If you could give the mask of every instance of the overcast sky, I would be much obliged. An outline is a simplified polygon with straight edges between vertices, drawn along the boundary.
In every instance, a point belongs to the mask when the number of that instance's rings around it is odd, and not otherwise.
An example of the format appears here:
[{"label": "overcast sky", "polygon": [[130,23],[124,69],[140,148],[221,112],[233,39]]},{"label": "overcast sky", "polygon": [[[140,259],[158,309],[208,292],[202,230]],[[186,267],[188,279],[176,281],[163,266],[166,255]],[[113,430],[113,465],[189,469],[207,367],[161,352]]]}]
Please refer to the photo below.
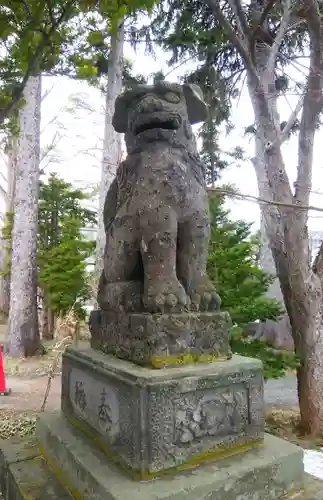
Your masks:
[{"label": "overcast sky", "polygon": [[[104,98],[99,91],[82,82],[77,82],[61,77],[43,77],[43,93],[49,92],[42,104],[42,131],[41,142],[43,147],[52,142],[54,136],[58,134],[62,137],[58,145],[56,155],[60,163],[52,163],[47,167],[47,171],[56,171],[58,175],[71,182],[92,185],[99,182],[100,176],[101,147],[104,129]],[[220,145],[224,151],[239,145],[245,149],[247,158],[253,156],[253,142],[251,138],[244,135],[245,128],[253,123],[253,113],[248,94],[244,87],[238,102],[233,104],[231,121],[235,124],[235,129],[228,137],[223,132]],[[132,60],[134,72],[148,75],[162,69],[165,75],[170,71],[167,62],[169,55],[159,50],[156,60],[144,54],[144,48],[139,48],[136,54],[130,46],[126,45],[124,54]],[[256,178],[250,161],[246,160],[241,167],[233,166],[222,175],[221,182],[235,184],[243,194],[257,195]],[[312,193],[311,204],[323,208],[323,187],[322,183],[323,151],[322,141],[323,131],[319,131],[316,135],[313,176],[313,190],[320,193]],[[228,203],[234,218],[242,218],[255,223],[255,230],[259,223],[259,210],[257,204],[244,201],[235,201]],[[293,137],[284,147],[284,155],[291,182],[295,179],[297,159],[297,140]],[[297,101],[297,96],[289,96],[280,100],[281,121],[286,120]],[[70,101],[71,96],[78,96],[89,105],[87,110],[79,109],[73,114],[63,111]],[[311,212],[310,225],[311,229],[320,230],[323,225],[323,214]],[[190,65],[186,64],[168,74],[167,80],[175,81],[186,72]],[[50,123],[55,118],[54,122]]]}]

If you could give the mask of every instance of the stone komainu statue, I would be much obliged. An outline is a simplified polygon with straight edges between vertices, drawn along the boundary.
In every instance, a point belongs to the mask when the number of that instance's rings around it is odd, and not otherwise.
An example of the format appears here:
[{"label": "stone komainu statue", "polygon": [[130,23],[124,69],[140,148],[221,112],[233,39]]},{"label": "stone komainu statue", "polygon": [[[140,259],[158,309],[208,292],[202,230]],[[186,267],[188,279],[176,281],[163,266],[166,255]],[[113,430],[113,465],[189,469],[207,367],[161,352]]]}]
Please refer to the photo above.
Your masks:
[{"label": "stone komainu statue", "polygon": [[186,84],[182,85],[161,81],[152,86],[141,85],[120,95],[116,100],[113,126],[117,132],[124,133],[128,156],[118,169],[116,177],[107,194],[104,212],[106,243],[103,272],[99,283],[98,302],[101,309],[131,312],[179,312],[183,310],[202,311],[219,309],[220,300],[206,272],[209,232],[208,200],[203,175],[203,167],[198,158],[195,140],[191,125],[204,121],[207,115],[207,109],[199,86]]}]

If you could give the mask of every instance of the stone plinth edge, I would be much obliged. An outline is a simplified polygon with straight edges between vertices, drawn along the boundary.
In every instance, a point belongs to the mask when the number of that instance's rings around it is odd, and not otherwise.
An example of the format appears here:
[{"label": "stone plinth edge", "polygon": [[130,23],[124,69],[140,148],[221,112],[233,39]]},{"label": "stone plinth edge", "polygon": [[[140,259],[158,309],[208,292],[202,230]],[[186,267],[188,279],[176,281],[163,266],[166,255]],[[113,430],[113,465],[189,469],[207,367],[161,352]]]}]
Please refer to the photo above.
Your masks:
[{"label": "stone plinth edge", "polygon": [[107,456],[129,471],[132,476],[141,479],[158,475],[169,469],[178,470],[187,466],[196,466],[206,461],[243,451],[263,441],[264,427],[264,411],[262,365],[260,361],[237,356],[228,361],[159,370],[145,368],[98,352],[92,349],[82,350],[68,348],[63,355],[62,384],[62,411],[73,425],[89,437]]},{"label": "stone plinth edge", "polygon": [[235,500],[239,499],[252,500],[276,500],[303,489],[303,451],[296,446],[270,435],[265,435],[264,446],[245,453],[243,460],[238,456],[228,458],[220,462],[209,463],[197,469],[184,471],[143,482],[134,482],[110,462],[106,460],[105,456],[94,447],[90,440],[80,438],[79,433],[60,415],[42,415],[37,424],[37,436],[41,446],[41,451],[57,475],[74,493],[74,498],[97,500],[105,499],[116,500],[184,500]]},{"label": "stone plinth edge", "polygon": [[231,320],[228,312],[207,312],[195,313],[191,312],[167,314],[131,313],[117,313],[112,311],[96,310],[91,312],[89,324],[91,335],[91,347],[106,353],[145,366],[156,368],[161,368],[192,363],[206,363],[231,358],[230,343]]}]

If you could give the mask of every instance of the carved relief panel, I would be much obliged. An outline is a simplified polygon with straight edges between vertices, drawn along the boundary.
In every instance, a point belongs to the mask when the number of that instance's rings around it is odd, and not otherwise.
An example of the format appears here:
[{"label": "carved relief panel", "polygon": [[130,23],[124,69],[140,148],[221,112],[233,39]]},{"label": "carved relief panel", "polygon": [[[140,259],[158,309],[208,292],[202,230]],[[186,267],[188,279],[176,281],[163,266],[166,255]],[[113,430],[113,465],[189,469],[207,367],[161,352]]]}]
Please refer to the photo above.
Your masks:
[{"label": "carved relief panel", "polygon": [[211,437],[223,437],[233,434],[240,433],[246,426],[248,422],[248,395],[246,387],[241,386],[233,388],[226,388],[220,391],[214,391],[202,394],[195,393],[191,398],[187,395],[183,399],[175,401],[175,431],[174,442],[178,445],[192,443],[196,440],[200,441],[202,438]]}]

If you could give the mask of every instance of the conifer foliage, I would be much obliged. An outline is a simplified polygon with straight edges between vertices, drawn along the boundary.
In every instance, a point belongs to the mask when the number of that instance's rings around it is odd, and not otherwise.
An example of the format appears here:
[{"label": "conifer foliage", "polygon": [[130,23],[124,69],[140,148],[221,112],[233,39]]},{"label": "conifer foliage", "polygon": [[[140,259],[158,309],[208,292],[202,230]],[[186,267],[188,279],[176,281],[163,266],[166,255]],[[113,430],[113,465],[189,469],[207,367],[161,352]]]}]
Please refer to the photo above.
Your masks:
[{"label": "conifer foliage", "polygon": [[234,326],[232,331],[231,348],[233,353],[245,356],[261,359],[263,363],[265,379],[284,377],[286,370],[297,368],[299,359],[292,353],[274,350],[270,344],[248,336],[246,332],[246,326],[254,321],[278,318],[282,312],[280,302],[266,298],[266,293],[273,279],[259,267],[257,260],[259,252],[259,240],[256,235],[252,233],[252,225],[242,220],[235,221],[230,218],[230,211],[226,210],[224,204],[224,198],[219,195],[210,197],[210,211],[211,233],[209,247],[208,272],[222,300],[222,308],[230,313]]},{"label": "conifer foliage", "polygon": [[79,316],[84,317],[85,313],[83,307],[86,302],[90,297],[90,291],[87,285],[87,279],[86,260],[93,251],[93,242],[87,241],[81,232],[82,226],[82,222],[80,218],[74,218],[65,217],[61,218],[60,240],[58,244],[50,248],[44,253],[42,253],[40,270],[39,275],[39,282],[44,291],[46,299],[46,306],[56,315],[60,314],[64,315],[72,308]]},{"label": "conifer foliage", "polygon": [[83,204],[87,197],[85,193],[78,189],[74,189],[72,185],[52,174],[47,183],[41,183],[40,190],[38,238],[38,252],[39,284],[41,289],[44,306],[48,308],[56,315],[66,313],[71,307],[82,316],[85,311],[81,308],[89,297],[89,291],[87,285],[87,269],[86,259],[94,252],[94,242],[87,240],[83,235],[81,229],[96,224],[96,215],[94,211],[84,208]]},{"label": "conifer foliage", "polygon": [[257,263],[258,242],[252,233],[251,224],[241,220],[235,221],[230,218],[230,212],[224,208],[224,199],[219,196],[210,198],[210,211],[211,233],[209,248],[208,271],[222,299],[222,308],[229,311],[234,323],[242,326],[257,320],[276,319],[281,312],[280,302],[266,298],[265,294],[272,282],[273,278],[262,270]]}]

